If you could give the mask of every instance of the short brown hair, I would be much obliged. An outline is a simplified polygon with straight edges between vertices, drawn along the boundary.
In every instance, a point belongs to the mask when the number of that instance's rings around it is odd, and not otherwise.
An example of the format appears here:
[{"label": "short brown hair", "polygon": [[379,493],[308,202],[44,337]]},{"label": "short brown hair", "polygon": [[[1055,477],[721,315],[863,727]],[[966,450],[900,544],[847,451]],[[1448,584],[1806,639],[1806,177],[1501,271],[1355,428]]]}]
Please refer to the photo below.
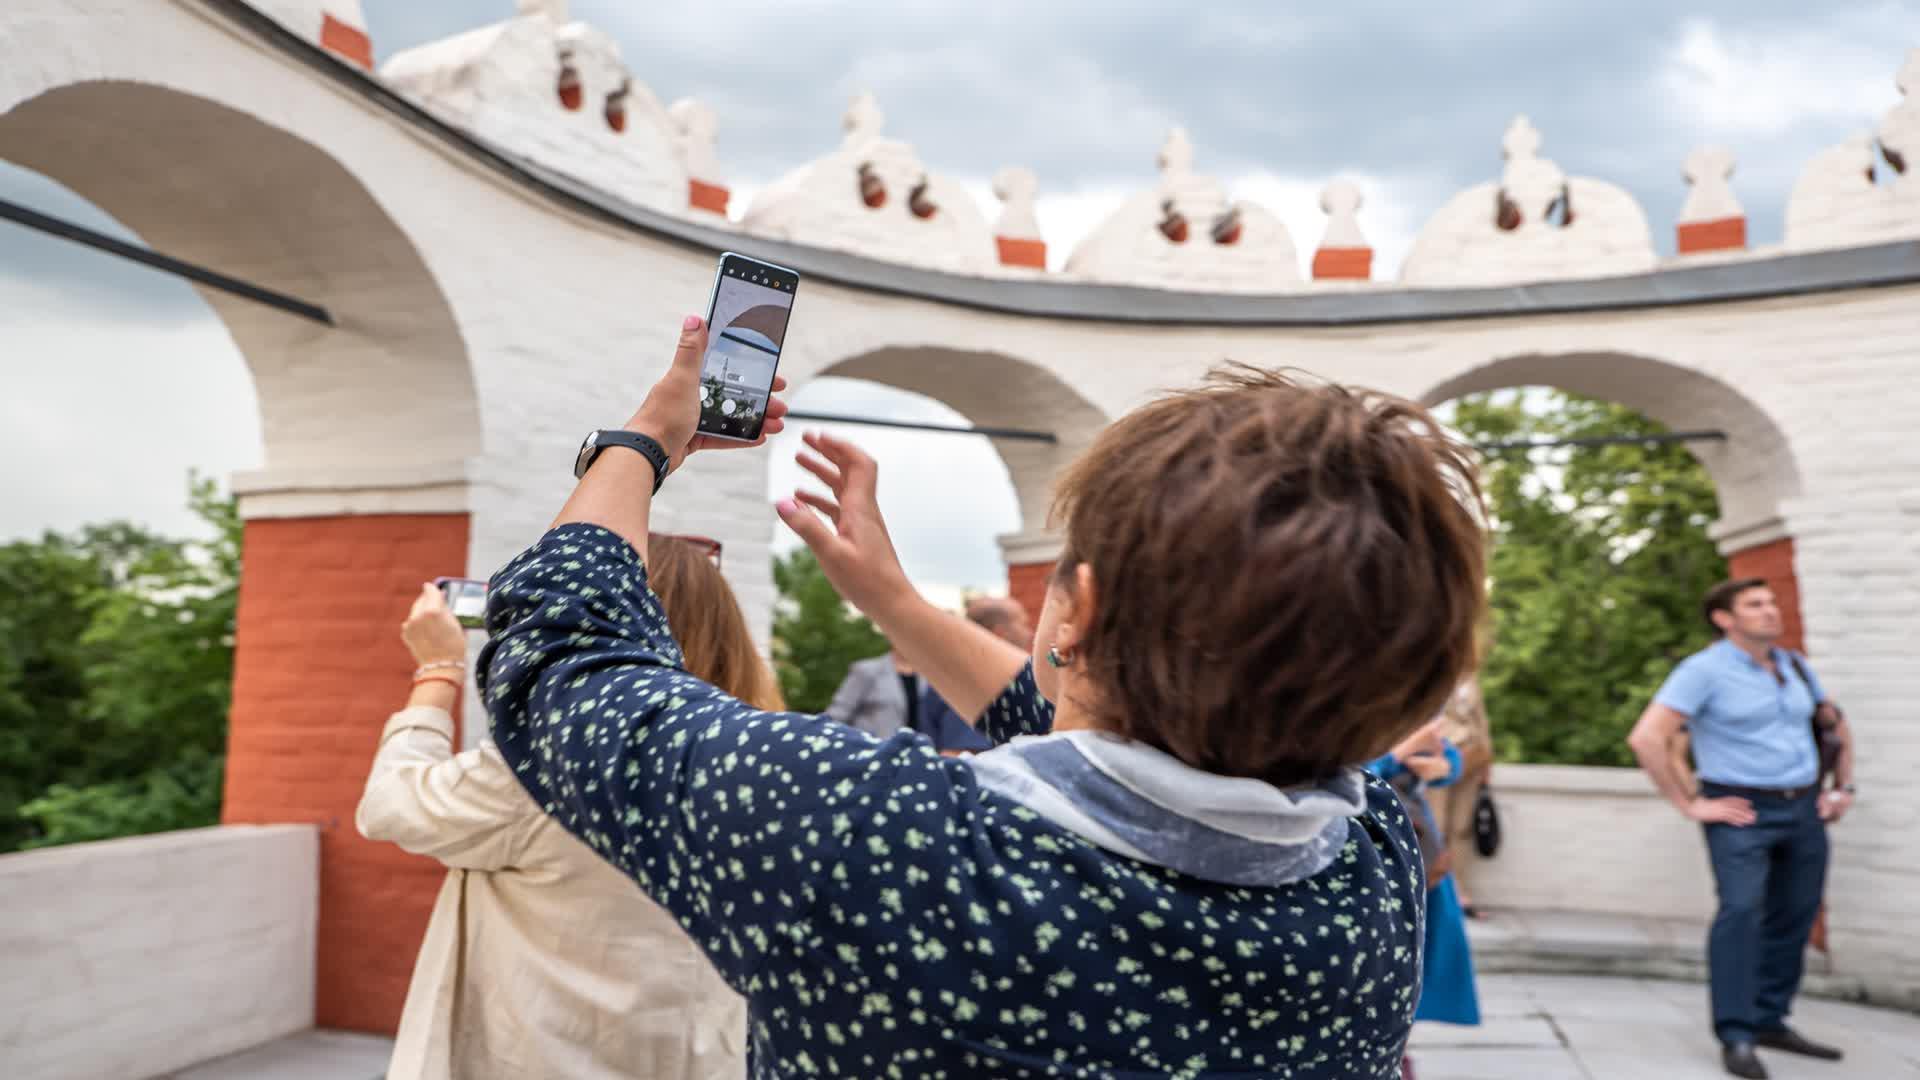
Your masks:
[{"label": "short brown hair", "polygon": [[1485,600],[1484,505],[1470,454],[1417,403],[1234,365],[1211,375],[1203,385],[1138,408],[1106,429],[1060,480],[1053,516],[1065,524],[1066,545],[1055,583],[1071,589],[1076,566],[1090,566],[1097,598],[1078,649],[1097,700],[1088,702],[1105,730],[1163,749],[1198,769],[1287,785],[1314,782],[1377,755],[1434,715],[1475,660]]},{"label": "short brown hair", "polygon": [[1717,638],[1725,634],[1713,619],[1715,612],[1731,613],[1740,595],[1752,589],[1769,587],[1765,578],[1751,577],[1729,580],[1713,586],[1705,595],[1702,606],[1702,615],[1709,628]]},{"label": "short brown hair", "polygon": [[648,540],[646,557],[649,585],[660,601],[672,633],[683,652],[686,671],[755,708],[767,711],[784,710],[784,700],[772,671],[755,647],[745,619],[732,590],[706,550],[685,539],[654,534]]}]

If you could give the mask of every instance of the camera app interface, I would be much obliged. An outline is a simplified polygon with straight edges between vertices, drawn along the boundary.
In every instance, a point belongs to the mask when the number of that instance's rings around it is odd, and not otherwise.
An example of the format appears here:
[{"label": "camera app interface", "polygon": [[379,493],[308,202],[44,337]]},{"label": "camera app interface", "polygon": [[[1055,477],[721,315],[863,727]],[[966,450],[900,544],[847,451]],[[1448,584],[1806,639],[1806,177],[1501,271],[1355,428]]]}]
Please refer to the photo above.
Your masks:
[{"label": "camera app interface", "polygon": [[797,284],[796,275],[748,261],[724,260],[709,322],[709,344],[702,370],[700,431],[751,441],[759,437]]}]

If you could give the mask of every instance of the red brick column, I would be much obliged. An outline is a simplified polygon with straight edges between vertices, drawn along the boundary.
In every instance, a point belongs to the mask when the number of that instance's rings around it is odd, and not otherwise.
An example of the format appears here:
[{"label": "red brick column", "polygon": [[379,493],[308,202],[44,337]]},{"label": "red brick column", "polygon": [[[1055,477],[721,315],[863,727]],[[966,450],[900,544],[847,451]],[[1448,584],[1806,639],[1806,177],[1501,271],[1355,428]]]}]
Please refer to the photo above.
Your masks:
[{"label": "red brick column", "polygon": [[1037,621],[1045,601],[1045,596],[1055,565],[1053,561],[1008,565],[1008,595],[1023,604],[1031,619]]},{"label": "red brick column", "polygon": [[227,823],[315,823],[321,829],[316,1025],[389,1034],[396,1029],[412,968],[444,870],[438,863],[359,838],[352,819],[385,719],[405,701],[412,664],[397,633],[408,606],[424,580],[465,572],[470,524],[466,514],[399,514],[295,519],[257,519],[246,522],[237,624],[235,668],[222,819]]},{"label": "red brick column", "polygon": [[1729,574],[1731,579],[1754,578],[1764,579],[1775,595],[1783,616],[1783,635],[1780,644],[1791,649],[1804,651],[1804,629],[1794,561],[1794,545],[1790,536],[1735,552],[1728,556]]}]

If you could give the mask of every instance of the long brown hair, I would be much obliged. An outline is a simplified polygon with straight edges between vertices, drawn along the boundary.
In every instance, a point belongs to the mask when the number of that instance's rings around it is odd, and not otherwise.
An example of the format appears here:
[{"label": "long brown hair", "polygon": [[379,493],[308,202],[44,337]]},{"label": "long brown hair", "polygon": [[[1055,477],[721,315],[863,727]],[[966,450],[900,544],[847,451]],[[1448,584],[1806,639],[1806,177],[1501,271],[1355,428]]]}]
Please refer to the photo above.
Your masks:
[{"label": "long brown hair", "polygon": [[785,710],[785,702],[772,671],[756,649],[738,602],[720,571],[694,546],[678,538],[650,535],[647,547],[647,569],[650,586],[662,602],[672,634],[684,653],[686,671],[756,708],[769,711]]}]

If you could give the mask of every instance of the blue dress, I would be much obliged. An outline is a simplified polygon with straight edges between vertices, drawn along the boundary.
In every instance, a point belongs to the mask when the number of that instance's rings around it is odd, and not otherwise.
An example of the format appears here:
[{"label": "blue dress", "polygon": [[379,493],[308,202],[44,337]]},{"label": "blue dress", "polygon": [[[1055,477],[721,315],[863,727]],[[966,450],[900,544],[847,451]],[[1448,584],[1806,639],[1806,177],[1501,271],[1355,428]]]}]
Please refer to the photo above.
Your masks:
[{"label": "blue dress", "polygon": [[[1414,1019],[1472,1026],[1480,1024],[1475,978],[1464,912],[1451,874],[1428,891],[1422,991]],[[1462,773],[1462,758],[1450,741],[1444,748],[1450,771],[1447,776],[1422,786],[1444,787],[1455,783]],[[1388,781],[1406,770],[1390,753],[1368,764],[1368,770]],[[1428,821],[1434,820],[1429,807]]]}]

